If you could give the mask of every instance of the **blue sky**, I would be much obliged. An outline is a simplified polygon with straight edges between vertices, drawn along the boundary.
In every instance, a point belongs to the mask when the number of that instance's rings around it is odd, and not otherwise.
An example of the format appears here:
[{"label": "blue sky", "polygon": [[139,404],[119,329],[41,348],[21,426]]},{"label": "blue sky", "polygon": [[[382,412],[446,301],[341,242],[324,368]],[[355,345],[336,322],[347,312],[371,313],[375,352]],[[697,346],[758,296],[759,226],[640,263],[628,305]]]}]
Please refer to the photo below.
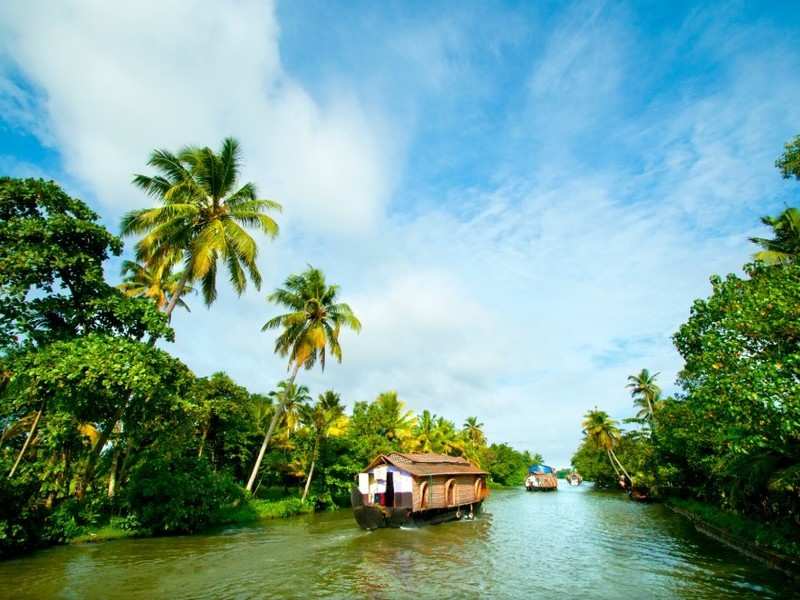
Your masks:
[{"label": "blue sky", "polygon": [[[334,386],[350,404],[394,388],[413,411],[430,408],[458,422],[477,413],[491,439],[542,452],[551,463],[566,464],[580,437],[580,415],[596,404],[621,419],[632,412],[624,378],[643,367],[656,370],[669,391],[681,364],[670,340],[695,298],[707,295],[709,274],[737,271],[753,251],[746,238],[761,230],[757,219],[797,200],[796,184],[782,180],[773,165],[785,142],[800,132],[800,18],[794,2],[735,3],[593,2],[241,2],[210,4],[189,1],[140,3],[120,11],[101,2],[5,2],[0,13],[0,172],[51,177],[92,205],[114,231],[122,213],[149,202],[128,183],[152,149],[194,143],[215,146],[228,134],[242,140],[246,177],[285,206],[280,240],[261,245],[264,288],[238,298],[226,291],[209,311],[194,298],[192,314],[176,314],[177,342],[169,347],[200,376],[222,368],[253,390],[268,391],[285,372],[260,324],[274,313],[263,297],[287,275],[311,263],[324,269],[363,319],[364,332],[344,338],[345,363],[303,376],[314,392]],[[109,277],[117,277],[118,262],[109,265]]]}]

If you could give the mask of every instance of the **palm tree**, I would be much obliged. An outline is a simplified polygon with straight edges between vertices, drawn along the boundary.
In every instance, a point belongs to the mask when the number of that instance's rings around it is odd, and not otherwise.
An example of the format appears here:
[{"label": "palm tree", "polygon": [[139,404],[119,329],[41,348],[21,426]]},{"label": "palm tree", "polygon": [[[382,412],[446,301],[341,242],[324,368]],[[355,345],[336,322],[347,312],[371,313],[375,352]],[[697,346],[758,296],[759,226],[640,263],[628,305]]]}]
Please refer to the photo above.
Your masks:
[{"label": "palm tree", "polygon": [[442,417],[437,417],[435,422],[436,426],[436,443],[437,441],[436,451],[444,454],[453,455],[463,455],[464,451],[464,445],[461,439],[454,423]]},{"label": "palm tree", "polygon": [[800,256],[800,210],[793,208],[787,208],[776,217],[761,217],[762,223],[772,228],[775,237],[771,239],[754,237],[749,239],[764,249],[754,254],[754,258],[769,265],[781,264],[798,260]]},{"label": "palm tree", "polygon": [[654,382],[660,373],[655,373],[651,375],[648,369],[642,369],[639,373],[628,377],[629,383],[625,386],[631,390],[631,395],[634,399],[634,404],[642,409],[637,413],[637,418],[644,418],[651,422],[655,413],[655,407],[660,395],[662,389]]},{"label": "palm tree", "polygon": [[412,412],[405,409],[404,403],[398,399],[398,395],[396,391],[390,391],[379,394],[374,403],[377,407],[380,415],[380,422],[379,429],[376,433],[391,441],[396,442],[401,445],[411,437],[411,433],[414,426],[414,417]]},{"label": "palm tree", "polygon": [[[335,285],[327,285],[323,272],[310,266],[305,272],[287,278],[283,288],[279,288],[268,297],[269,301],[289,309],[291,311],[268,320],[261,330],[283,328],[275,343],[275,352],[283,357],[289,357],[288,368],[291,372],[288,382],[293,383],[300,367],[311,369],[318,361],[323,372],[328,351],[341,363],[342,353],[339,338],[342,327],[347,327],[359,333],[362,325],[346,303],[335,303],[339,288]],[[247,485],[247,490],[251,491],[264,454],[284,407],[279,406],[266,434]]]},{"label": "palm tree", "polygon": [[226,137],[218,154],[207,147],[187,147],[175,154],[165,150],[155,150],[147,163],[160,173],[153,176],[136,174],[133,183],[161,202],[162,206],[131,211],[122,218],[122,235],[145,234],[136,246],[137,259],[148,265],[171,264],[177,255],[183,262],[183,269],[164,312],[169,317],[183,294],[185,286],[191,281],[199,281],[206,305],[210,305],[216,299],[216,276],[220,260],[224,263],[235,291],[240,295],[246,287],[248,277],[260,290],[261,276],[256,263],[257,245],[245,228],[256,228],[273,239],[278,233],[278,225],[266,212],[282,209],[277,202],[257,198],[256,185],[249,183],[239,186],[237,180],[240,169],[240,154],[238,141]]},{"label": "palm tree", "polygon": [[329,390],[319,396],[317,403],[312,407],[305,405],[301,411],[301,420],[311,430],[314,437],[314,443],[311,455],[311,461],[301,501],[306,501],[322,441],[328,436],[331,428],[344,414],[344,407],[341,403],[340,396],[331,390]]},{"label": "palm tree", "polygon": [[436,415],[432,415],[429,410],[425,409],[422,414],[418,416],[416,425],[414,429],[414,434],[416,449],[421,452],[434,452],[434,449],[438,447]]},{"label": "palm tree", "polygon": [[308,387],[304,385],[298,385],[287,380],[279,383],[276,390],[271,391],[268,396],[279,412],[278,421],[282,419],[285,426],[287,437],[295,432],[302,420],[302,412],[303,408],[311,399],[310,393]]},{"label": "palm tree", "polygon": [[479,423],[477,417],[471,416],[466,419],[463,426],[463,430],[467,438],[474,446],[479,447],[485,444],[486,439],[482,429],[484,425],[483,423]]},{"label": "palm tree", "polygon": [[621,471],[629,480],[632,480],[614,452],[614,447],[619,441],[621,434],[616,422],[604,411],[599,410],[596,408],[587,412],[584,418],[582,425],[584,433],[592,442],[597,447],[605,450],[614,470],[618,475]]},{"label": "palm tree", "polygon": [[[172,297],[176,292],[182,276],[182,272],[172,273],[172,265],[166,262],[159,266],[150,266],[133,261],[125,260],[122,269],[123,282],[117,286],[125,294],[130,297],[144,297],[152,299],[159,310],[164,311],[169,304]],[[184,296],[195,291],[185,283],[180,295]],[[180,296],[175,305],[190,311],[189,307]]]}]

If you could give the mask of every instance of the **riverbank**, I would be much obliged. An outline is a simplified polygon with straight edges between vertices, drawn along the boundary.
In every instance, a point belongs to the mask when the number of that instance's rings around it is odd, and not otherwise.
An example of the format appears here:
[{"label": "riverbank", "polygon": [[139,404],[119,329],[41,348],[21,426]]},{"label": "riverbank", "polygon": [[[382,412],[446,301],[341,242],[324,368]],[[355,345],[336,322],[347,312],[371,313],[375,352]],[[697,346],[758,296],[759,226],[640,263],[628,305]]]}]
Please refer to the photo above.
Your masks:
[{"label": "riverbank", "polygon": [[800,542],[789,528],[756,521],[699,501],[674,498],[665,500],[665,505],[673,511],[690,520],[698,531],[742,553],[784,573],[793,577],[800,578]]},{"label": "riverbank", "polygon": [[[224,507],[208,526],[199,533],[225,525],[243,525],[266,520],[287,518],[298,515],[311,513],[315,511],[314,505],[309,502],[303,502],[297,496],[278,499],[248,499],[235,506]],[[95,543],[128,538],[138,538],[159,537],[165,534],[155,533],[149,530],[131,527],[125,518],[113,517],[108,522],[93,528],[88,528],[80,534],[68,540],[67,544],[78,544]]]}]

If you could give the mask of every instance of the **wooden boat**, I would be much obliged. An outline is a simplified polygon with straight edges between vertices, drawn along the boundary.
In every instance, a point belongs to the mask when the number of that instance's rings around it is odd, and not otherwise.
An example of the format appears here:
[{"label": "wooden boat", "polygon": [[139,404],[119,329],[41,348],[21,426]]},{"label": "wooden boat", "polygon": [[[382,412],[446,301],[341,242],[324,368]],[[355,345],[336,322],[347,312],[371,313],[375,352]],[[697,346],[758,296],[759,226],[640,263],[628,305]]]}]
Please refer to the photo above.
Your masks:
[{"label": "wooden boat", "polygon": [[554,471],[552,467],[537,464],[530,467],[528,471],[528,475],[525,481],[525,486],[527,491],[557,491],[558,482]]},{"label": "wooden boat", "polygon": [[369,530],[385,527],[399,527],[405,525],[429,523],[433,524],[455,519],[472,518],[479,513],[483,500],[489,495],[486,480],[487,473],[463,458],[437,454],[393,453],[376,457],[358,476],[358,485],[352,489],[351,499],[355,520],[361,528]]},{"label": "wooden boat", "polygon": [[566,480],[570,486],[577,486],[581,485],[582,481],[582,477],[580,475],[577,471],[572,471],[567,475]]}]

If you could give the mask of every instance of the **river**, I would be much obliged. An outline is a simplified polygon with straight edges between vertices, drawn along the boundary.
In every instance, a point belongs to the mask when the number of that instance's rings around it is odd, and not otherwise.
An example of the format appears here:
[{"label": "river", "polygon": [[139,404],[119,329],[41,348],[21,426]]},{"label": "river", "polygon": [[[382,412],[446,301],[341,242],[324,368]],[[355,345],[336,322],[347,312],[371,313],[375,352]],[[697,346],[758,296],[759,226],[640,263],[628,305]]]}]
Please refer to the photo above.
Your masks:
[{"label": "river", "polygon": [[365,532],[357,528],[349,511],[338,511],[221,530],[212,534],[132,540],[50,548],[22,558],[0,563],[0,598],[135,599],[307,597],[311,595],[342,598],[518,598],[566,596],[585,598],[750,598],[791,597],[796,591],[791,581],[697,533],[687,521],[662,506],[633,503],[622,494],[593,491],[589,485],[573,488],[562,486],[557,493],[528,493],[523,490],[493,491],[479,519],[419,528]]}]

